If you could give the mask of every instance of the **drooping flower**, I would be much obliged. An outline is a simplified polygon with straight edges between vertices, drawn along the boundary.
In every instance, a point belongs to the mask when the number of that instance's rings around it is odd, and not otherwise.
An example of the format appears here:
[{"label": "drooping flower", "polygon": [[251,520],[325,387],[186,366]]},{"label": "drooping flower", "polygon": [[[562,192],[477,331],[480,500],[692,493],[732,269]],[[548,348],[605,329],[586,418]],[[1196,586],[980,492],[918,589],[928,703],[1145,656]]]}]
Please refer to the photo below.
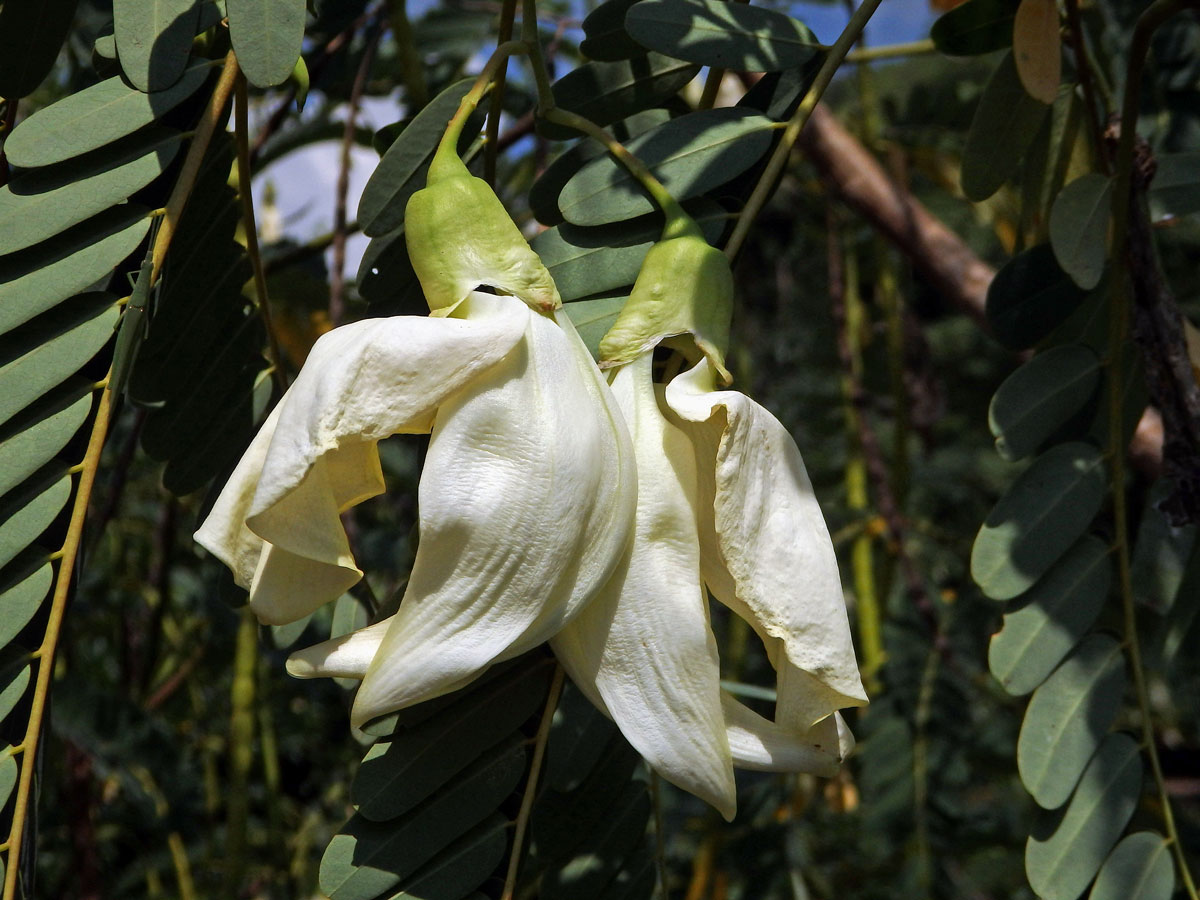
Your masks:
[{"label": "drooping flower", "polygon": [[[686,218],[675,217],[664,240],[651,249],[626,308],[600,347],[608,363],[618,363],[611,385],[632,434],[638,470],[637,522],[630,551],[595,601],[551,640],[556,653],[582,691],[615,720],[634,747],[667,779],[707,800],[728,818],[736,807],[733,766],[771,771],[803,771],[832,776],[854,743],[837,709],[866,702],[855,661],[833,547],[795,443],[769,412],[737,392],[715,391],[715,372],[721,372],[720,346],[733,287],[728,265]],[[775,721],[756,714],[719,687],[719,659],[708,616],[706,588],[756,629],[778,674]],[[662,339],[691,334],[705,358],[665,388],[652,382],[652,350]]]},{"label": "drooping flower", "polygon": [[[618,563],[629,539],[636,491],[629,436],[607,386],[559,304],[551,279],[489,189],[490,201],[457,208],[458,231],[448,233],[445,206],[418,193],[406,221],[413,262],[436,316],[365,320],[325,334],[241,461],[195,538],[231,568],[261,621],[278,624],[296,620],[345,591],[360,578],[339,517],[344,510],[385,490],[376,445],[391,434],[433,432],[419,488],[420,544],[403,601],[396,615],[336,644],[300,654],[291,667],[295,674],[325,674],[313,660],[330,657],[332,665],[370,644],[370,656],[357,655],[356,674],[364,678],[351,714],[355,724],[462,687],[494,663],[518,655],[548,639],[583,608]],[[455,156],[426,189],[437,199],[443,192],[480,194],[477,184]],[[483,284],[516,294],[502,297],[471,290]]]}]

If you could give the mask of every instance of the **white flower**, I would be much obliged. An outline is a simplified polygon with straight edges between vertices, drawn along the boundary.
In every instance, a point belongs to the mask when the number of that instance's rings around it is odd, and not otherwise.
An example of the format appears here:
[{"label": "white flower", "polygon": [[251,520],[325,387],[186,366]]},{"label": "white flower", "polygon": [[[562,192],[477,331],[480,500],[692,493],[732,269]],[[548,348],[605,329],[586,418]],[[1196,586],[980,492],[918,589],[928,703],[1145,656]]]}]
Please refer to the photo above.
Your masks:
[{"label": "white flower", "polygon": [[[626,738],[664,778],[706,800],[731,819],[736,807],[733,767],[833,775],[854,743],[836,709],[866,702],[854,657],[833,548],[795,444],[771,414],[739,393],[713,391],[707,361],[675,380],[665,391],[651,382],[651,354],[644,353],[615,371],[611,386],[632,433],[638,472],[637,520],[631,550],[593,603],[552,639],[552,647],[577,685],[618,724]],[[778,674],[778,707],[772,723],[719,689],[719,655],[709,623],[706,584],[718,599],[750,622],[763,639]]]},{"label": "white flower", "polygon": [[443,318],[402,317],[363,321],[331,331],[318,341],[300,374],[251,445],[195,538],[233,570],[238,583],[250,589],[251,606],[262,621],[279,625],[299,618],[339,595],[360,578],[339,517],[344,510],[384,490],[376,444],[394,433],[433,432],[419,488],[420,546],[398,614],[352,636],[299,653],[289,667],[295,675],[338,674],[347,666],[364,679],[351,715],[355,724],[462,687],[495,662],[515,656],[547,640],[583,608],[618,563],[629,539],[636,490],[629,438],[611,395],[564,313],[542,314],[513,298],[474,292]]}]

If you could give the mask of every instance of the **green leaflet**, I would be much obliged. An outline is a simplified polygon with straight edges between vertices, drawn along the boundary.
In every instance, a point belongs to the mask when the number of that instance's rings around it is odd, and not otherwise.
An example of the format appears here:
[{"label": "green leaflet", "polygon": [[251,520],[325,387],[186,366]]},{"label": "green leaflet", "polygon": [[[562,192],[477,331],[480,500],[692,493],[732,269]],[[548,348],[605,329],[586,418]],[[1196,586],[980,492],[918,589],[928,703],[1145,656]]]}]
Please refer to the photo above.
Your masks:
[{"label": "green leaflet", "polygon": [[[773,122],[767,117],[737,108],[723,108],[692,113],[670,121],[631,141],[628,146],[679,201],[695,197],[730,180],[753,165],[765,154],[771,143]],[[605,156],[590,163],[568,181],[559,198],[559,206],[566,221],[578,225],[601,225],[624,220],[655,211],[656,207],[624,167]]]},{"label": "green leaflet", "polygon": [[419,879],[419,871],[442,850],[493,813],[515,788],[525,771],[527,763],[523,737],[515,733],[502,743],[477,759],[455,780],[445,785],[427,800],[401,817],[383,823],[373,822],[358,815],[351,818],[329,844],[322,858],[319,878],[321,890],[333,900],[371,900],[414,875]]},{"label": "green leaflet", "polygon": [[0,721],[6,718],[24,695],[30,681],[31,667],[30,663],[22,658],[7,666],[0,674]]},{"label": "green leaflet", "polygon": [[[531,211],[541,224],[552,226],[564,221],[558,204],[563,187],[586,163],[602,155],[605,149],[595,141],[579,141],[556,157],[531,186],[528,198]],[[662,109],[649,109],[635,114],[617,124],[631,137],[639,135],[670,120],[669,111]]]},{"label": "green leaflet", "polygon": [[1011,599],[1029,589],[1087,529],[1102,503],[1107,487],[1103,456],[1094,446],[1080,441],[1055,446],[1036,459],[999,500],[981,527],[972,549],[971,574],[985,595],[997,600]]},{"label": "green leaflet", "polygon": [[1122,650],[1116,640],[1104,634],[1093,634],[1084,640],[1076,649],[1034,693],[1025,714],[1017,747],[1017,763],[1022,782],[1038,804],[1047,809],[1054,809],[1066,802],[1105,733],[1115,718],[1126,681]]},{"label": "green leaflet", "polygon": [[34,570],[22,572],[14,576],[9,576],[9,580],[0,588],[0,605],[4,610],[4,616],[0,617],[0,645],[7,646],[32,618],[49,592],[53,579],[53,569],[51,564],[38,561]]},{"label": "green leaflet", "polygon": [[16,784],[19,774],[19,767],[13,755],[13,749],[12,745],[7,745],[0,752],[0,804],[7,805],[9,799]]},{"label": "green leaflet", "polygon": [[1000,189],[1014,172],[1035,137],[1050,107],[1028,95],[1021,85],[1011,51],[1003,59],[991,77],[980,99],[967,135],[962,162],[961,180],[963,192],[969,200],[983,201]]},{"label": "green leaflet", "polygon": [[820,52],[821,46],[807,26],[785,14],[766,8],[714,0],[643,0],[630,8],[625,20],[625,28],[633,38],[648,49],[701,65],[752,72],[780,71],[802,66]]},{"label": "green leaflet", "polygon": [[1069,318],[1088,295],[1059,267],[1050,244],[1038,244],[1011,258],[997,273],[987,291],[986,314],[996,339],[1008,349],[1019,350],[1033,346]]},{"label": "green leaflet", "polygon": [[[606,126],[644,110],[659,106],[683,88],[698,72],[701,67],[654,53],[614,62],[588,62],[566,74],[553,84],[553,95],[558,106],[581,115],[599,125]],[[546,138],[561,140],[575,137],[579,134],[573,129],[547,122],[539,122],[538,129]]]},{"label": "green leaflet", "polygon": [[230,38],[239,63],[249,82],[257,87],[264,88],[282,84],[292,73],[301,51],[306,17],[306,0],[227,0]]},{"label": "green leaflet", "polygon": [[598,900],[610,897],[609,886],[627,865],[627,859],[639,849],[643,851],[642,860],[635,860],[633,865],[644,861],[646,823],[650,813],[650,799],[643,783],[632,780],[627,782],[600,817],[594,832],[572,849],[572,858],[552,870],[543,878],[541,896],[547,900]]},{"label": "green leaflet", "polygon": [[1175,891],[1175,869],[1170,850],[1162,836],[1154,832],[1143,831],[1126,836],[1114,849],[1100,870],[1088,900],[1169,900]]},{"label": "green leaflet", "polygon": [[40,167],[62,162],[100,148],[155,122],[198,90],[212,70],[211,64],[204,62],[191,67],[168,88],[150,94],[131,88],[119,77],[109,78],[39,110],[19,124],[5,144],[5,151],[11,164],[20,167]]},{"label": "green leaflet", "polygon": [[931,29],[930,36],[940,52],[953,56],[967,56],[980,55],[1008,47],[1012,44],[1013,25],[1017,4],[1014,0],[968,0],[938,18]]},{"label": "green leaflet", "polygon": [[14,2],[10,0],[0,7],[0,97],[14,99],[26,96],[38,87],[50,72],[74,20],[78,0],[39,0],[35,2]]},{"label": "green leaflet", "polygon": [[104,293],[84,294],[19,330],[6,334],[0,344],[0,423],[4,422],[65,380],[96,354],[111,337],[117,315],[116,298]]},{"label": "green leaflet", "polygon": [[72,487],[72,477],[55,472],[50,479],[44,478],[31,482],[24,489],[8,494],[0,504],[0,567],[5,566],[16,557],[18,553],[35,540],[54,520],[70,498]]},{"label": "green leaflet", "polygon": [[462,898],[481,884],[496,868],[504,856],[508,842],[509,822],[505,816],[496,814],[443,851],[397,893],[392,895],[388,900],[426,900],[444,897]]},{"label": "green leaflet", "polygon": [[627,292],[616,295],[576,301],[564,304],[564,308],[592,356],[599,359],[599,343],[615,322],[628,297]]},{"label": "green leaflet", "polygon": [[600,61],[615,61],[632,58],[644,52],[642,45],[630,36],[625,27],[626,13],[637,0],[607,0],[594,8],[584,19],[582,25],[585,37],[580,44],[580,52],[590,59]]},{"label": "green leaflet", "polygon": [[1184,579],[1189,561],[1196,546],[1197,527],[1193,525],[1178,527],[1171,526],[1158,505],[1171,494],[1173,484],[1170,478],[1161,478],[1151,487],[1144,506],[1131,559],[1131,577],[1136,602],[1162,616],[1172,609]]},{"label": "green leaflet", "polygon": [[151,128],[77,159],[40,169],[24,171],[0,190],[0,220],[20,224],[0,231],[0,253],[10,253],[30,247],[126,200],[161,174],[177,154],[181,141],[179,133],[163,128]]},{"label": "green leaflet", "polygon": [[172,86],[179,78],[187,64],[193,39],[199,23],[200,0],[113,0],[115,44],[122,70],[138,91],[162,91]]},{"label": "green leaflet", "polygon": [[1107,177],[1097,173],[1089,173],[1071,182],[1058,195],[1052,207],[1049,222],[1050,242],[1060,267],[1084,290],[1090,290],[1099,284],[1106,268],[1112,181]]},{"label": "green leaflet", "polygon": [[1108,548],[1095,537],[1085,536],[1072,547],[1057,564],[1025,594],[1018,598],[1019,607],[1005,615],[1003,629],[993,636],[989,645],[988,659],[990,671],[1011,695],[1023,695],[1038,687],[1058,665],[1096,620],[1107,597],[1112,575],[1112,565],[1108,557]]},{"label": "green leaflet", "polygon": [[1026,845],[1025,866],[1030,885],[1042,900],[1074,900],[1086,889],[1122,832],[1137,803],[1142,787],[1142,768],[1138,746],[1134,740],[1125,734],[1109,734],[1081,777],[1069,805],[1060,812],[1044,815],[1036,825]]},{"label": "green leaflet", "polygon": [[150,225],[149,210],[134,204],[128,204],[106,211],[28,250],[0,258],[0,335],[25,322],[104,278],[142,242]]},{"label": "green leaflet", "polygon": [[998,388],[989,406],[989,426],[996,439],[996,450],[1005,459],[1018,460],[1034,452],[1087,403],[1094,394],[1101,378],[1101,363],[1096,354],[1084,345],[1072,344],[1052,348],[1041,353],[1015,371]]},{"label": "green leaflet", "polygon": [[1171,153],[1156,156],[1157,168],[1148,192],[1148,197],[1154,217],[1158,219],[1169,216],[1178,217],[1200,212],[1200,152]]},{"label": "green leaflet", "polygon": [[[548,229],[533,239],[531,245],[551,274],[564,302],[632,285],[649,248],[661,238],[662,222],[659,216],[650,216],[645,219],[592,228],[564,224]],[[728,215],[722,207],[712,202],[692,207],[691,212],[710,243],[715,244],[727,225]]]},{"label": "green leaflet", "polygon": [[43,403],[14,418],[4,429],[4,436],[0,441],[0,495],[7,493],[26,479],[63,449],[85,420],[91,408],[90,385],[64,393],[58,392]]},{"label": "green leaflet", "polygon": [[549,667],[539,660],[515,669],[455,698],[455,702],[433,716],[410,727],[398,729],[389,740],[376,743],[366,755],[351,787],[351,797],[363,818],[382,822],[406,813],[464,770],[467,765],[511,734],[540,707],[548,687]]},{"label": "green leaflet", "polygon": [[404,230],[402,228],[371,240],[364,252],[356,278],[356,287],[360,296],[368,302],[372,315],[398,315],[405,314],[428,315],[424,297],[409,258]]}]

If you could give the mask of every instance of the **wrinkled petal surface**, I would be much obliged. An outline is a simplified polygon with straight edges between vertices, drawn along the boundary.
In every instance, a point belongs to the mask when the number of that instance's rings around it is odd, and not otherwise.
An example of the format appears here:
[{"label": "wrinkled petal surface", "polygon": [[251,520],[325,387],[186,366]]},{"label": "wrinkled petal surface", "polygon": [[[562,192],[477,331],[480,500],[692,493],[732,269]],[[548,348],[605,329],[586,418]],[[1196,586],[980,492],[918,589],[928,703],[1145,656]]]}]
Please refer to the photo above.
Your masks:
[{"label": "wrinkled petal surface", "polygon": [[194,538],[232,569],[236,582],[250,590],[252,608],[264,623],[281,624],[296,620],[340,595],[360,578],[339,518],[340,512],[384,490],[376,446],[379,440],[395,433],[429,432],[438,407],[505,359],[525,334],[529,313],[521,303],[495,304],[486,301],[472,304],[467,318],[398,317],[368,320],[341,327],[319,338],[302,370],[253,441]]},{"label": "wrinkled petal surface", "polygon": [[533,312],[515,298],[475,294],[468,307],[490,304],[523,311],[525,335],[501,363],[451,396],[438,409],[419,489],[420,543],[404,599],[366,673],[351,715],[355,724],[460,688],[493,663],[518,655],[548,639],[574,617],[612,573],[624,553],[632,528],[637,483],[629,437],[611,394],[566,315],[560,311],[551,316]]},{"label": "wrinkled petal surface", "polygon": [[336,677],[363,679],[381,644],[384,636],[394,617],[394,615],[374,624],[295,652],[289,656],[286,667],[289,674],[298,678]]},{"label": "wrinkled petal surface", "polygon": [[706,596],[699,575],[699,549],[696,528],[694,455],[688,437],[661,415],[651,377],[651,355],[647,353],[616,371],[611,387],[632,434],[637,468],[637,507],[633,543],[613,576],[594,600],[550,642],[556,654],[579,688],[611,716],[633,747],[668,781],[706,800],[730,820],[736,809],[734,777],[720,701],[718,651],[708,620]]},{"label": "wrinkled petal surface", "polygon": [[723,692],[722,701],[727,725],[728,740],[735,763],[739,768],[769,772],[805,772],[824,777],[836,776],[841,763],[854,748],[854,739],[841,716],[836,712],[804,732],[799,732],[781,725],[755,713],[727,692]]},{"label": "wrinkled petal surface", "polygon": [[857,668],[834,550],[797,446],[787,431],[769,411],[739,392],[714,390],[714,375],[707,361],[702,361],[666,386],[666,402],[694,442],[699,473],[701,565],[704,579],[715,597],[749,622],[762,639],[779,678],[776,723],[791,732],[804,734],[841,707],[864,705],[867,701]]}]

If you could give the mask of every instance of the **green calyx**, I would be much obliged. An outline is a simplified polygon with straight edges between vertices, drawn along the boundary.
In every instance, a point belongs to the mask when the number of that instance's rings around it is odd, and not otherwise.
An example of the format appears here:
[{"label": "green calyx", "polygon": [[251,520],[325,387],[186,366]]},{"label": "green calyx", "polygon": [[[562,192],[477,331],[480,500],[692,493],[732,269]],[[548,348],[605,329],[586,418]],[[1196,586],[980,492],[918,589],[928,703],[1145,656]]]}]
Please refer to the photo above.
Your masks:
[{"label": "green calyx", "polygon": [[533,308],[547,313],[561,306],[561,300],[551,277],[487,183],[471,174],[456,153],[457,133],[442,141],[431,163],[426,187],[412,195],[405,210],[405,230],[408,253],[433,315],[448,315],[472,290],[485,285],[520,298]]},{"label": "green calyx", "polygon": [[625,364],[670,338],[687,334],[701,355],[707,358],[723,384],[733,380],[724,365],[723,353],[728,344],[734,289],[732,272],[725,255],[707,243],[697,224],[677,207],[670,214],[661,239],[647,253],[629,298],[613,326],[600,343],[600,367],[607,368]]}]

